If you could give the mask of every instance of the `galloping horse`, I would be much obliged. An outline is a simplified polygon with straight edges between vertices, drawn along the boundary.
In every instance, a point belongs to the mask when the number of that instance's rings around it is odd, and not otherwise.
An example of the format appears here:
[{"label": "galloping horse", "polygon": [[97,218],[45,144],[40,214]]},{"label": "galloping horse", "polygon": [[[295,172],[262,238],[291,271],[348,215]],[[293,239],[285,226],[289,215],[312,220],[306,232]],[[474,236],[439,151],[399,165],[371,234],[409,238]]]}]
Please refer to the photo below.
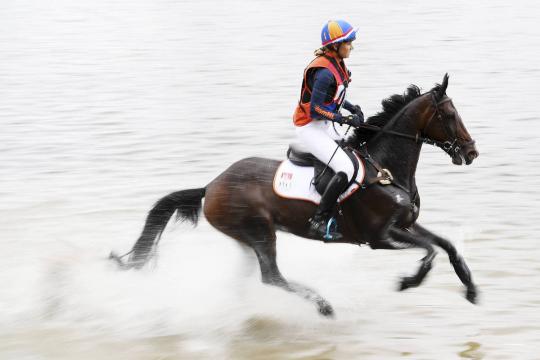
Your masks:
[{"label": "galloping horse", "polygon": [[[343,145],[366,158],[366,184],[341,203],[337,223],[343,235],[340,243],[367,244],[373,249],[396,250],[415,247],[424,249],[427,253],[415,275],[401,278],[400,290],[419,286],[431,268],[435,254],[434,245],[446,251],[457,275],[466,288],[466,299],[475,304],[477,292],[467,265],[452,243],[416,223],[419,214],[420,202],[415,180],[415,172],[423,142],[438,146],[449,154],[455,165],[470,164],[478,155],[475,145],[446,91],[449,75],[445,75],[442,83],[422,95],[418,87],[411,84],[403,95],[394,95],[383,101],[383,111],[368,119],[366,126],[355,130]],[[197,223],[201,207],[208,222],[220,231],[252,248],[259,262],[263,283],[280,287],[313,302],[322,315],[329,316],[333,314],[332,306],[315,291],[303,285],[287,281],[279,271],[276,261],[276,230],[285,231],[308,239],[308,219],[314,213],[315,205],[307,201],[281,198],[273,191],[273,178],[281,161],[262,158],[245,158],[233,164],[205,187],[174,192],[160,199],[150,211],[141,235],[129,253],[130,257],[125,264],[118,255],[110,255],[123,268],[140,268],[150,259],[154,248],[170,218],[177,212],[177,218]],[[381,167],[390,170],[394,178],[388,186],[368,179],[380,178]]]}]

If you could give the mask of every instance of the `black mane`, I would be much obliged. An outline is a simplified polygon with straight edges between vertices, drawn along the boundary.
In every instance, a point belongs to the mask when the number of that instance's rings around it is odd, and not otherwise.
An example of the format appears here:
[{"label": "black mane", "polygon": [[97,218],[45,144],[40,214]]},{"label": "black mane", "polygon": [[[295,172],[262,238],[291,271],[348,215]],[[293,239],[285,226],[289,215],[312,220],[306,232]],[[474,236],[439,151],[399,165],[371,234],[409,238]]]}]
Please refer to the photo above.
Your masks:
[{"label": "black mane", "polygon": [[[410,85],[402,95],[398,94],[395,94],[385,99],[381,102],[383,110],[372,116],[367,119],[366,123],[379,127],[383,127],[401,110],[410,102],[422,95],[420,88],[415,85]],[[349,138],[348,142],[356,147],[361,143],[366,142],[378,132],[366,129],[355,129],[354,134]]]},{"label": "black mane", "polygon": [[[372,116],[367,119],[366,123],[382,128],[400,111],[409,103],[422,95],[420,88],[412,83],[402,95],[395,94],[383,100],[382,103],[383,110]],[[356,148],[362,143],[369,141],[378,132],[366,129],[355,129],[354,134],[350,136],[346,143]],[[443,81],[443,84],[437,84],[429,91],[434,93],[438,102],[445,94],[448,83],[448,74],[446,74]]]}]

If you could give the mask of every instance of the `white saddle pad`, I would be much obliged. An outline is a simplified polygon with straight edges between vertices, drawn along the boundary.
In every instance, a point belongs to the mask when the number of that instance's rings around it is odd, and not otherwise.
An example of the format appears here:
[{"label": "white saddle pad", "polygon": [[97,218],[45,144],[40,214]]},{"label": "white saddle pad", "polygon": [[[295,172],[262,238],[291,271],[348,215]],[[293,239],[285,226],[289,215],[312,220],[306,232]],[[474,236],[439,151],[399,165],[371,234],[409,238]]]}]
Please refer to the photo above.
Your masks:
[{"label": "white saddle pad", "polygon": [[[281,197],[292,199],[309,201],[319,205],[321,197],[312,183],[314,176],[314,167],[303,167],[295,165],[290,160],[286,160],[281,163],[276,172],[273,183],[274,192]],[[346,191],[341,194],[338,200],[341,203],[359,188],[359,184],[353,183]],[[364,178],[365,174],[364,164],[355,153],[358,160],[359,166],[358,173],[356,177],[356,181],[361,184]]]}]

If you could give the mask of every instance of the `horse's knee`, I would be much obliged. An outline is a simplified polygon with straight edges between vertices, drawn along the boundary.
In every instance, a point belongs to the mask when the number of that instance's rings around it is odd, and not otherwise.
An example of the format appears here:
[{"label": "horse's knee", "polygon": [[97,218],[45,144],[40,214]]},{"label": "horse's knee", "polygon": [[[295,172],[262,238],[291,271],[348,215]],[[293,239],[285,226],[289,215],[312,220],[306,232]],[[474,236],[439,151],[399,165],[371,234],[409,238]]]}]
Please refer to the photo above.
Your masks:
[{"label": "horse's knee", "polygon": [[454,259],[460,256],[456,248],[451,242],[447,241],[446,242],[446,247],[445,249],[448,255],[451,259]]},{"label": "horse's knee", "polygon": [[442,241],[437,244],[442,247],[446,252],[451,263],[454,264],[458,263],[461,256],[459,254],[457,250],[454,246],[453,244],[446,240]]},{"label": "horse's knee", "polygon": [[434,247],[430,246],[425,250],[427,250],[427,254],[425,258],[423,259],[425,263],[430,263],[433,261],[437,254],[437,252]]},{"label": "horse's knee", "polygon": [[458,255],[457,249],[455,247],[451,242],[445,239],[436,236],[435,235],[434,240],[435,245],[439,246],[440,247],[447,252],[448,256],[452,259],[456,258]]}]

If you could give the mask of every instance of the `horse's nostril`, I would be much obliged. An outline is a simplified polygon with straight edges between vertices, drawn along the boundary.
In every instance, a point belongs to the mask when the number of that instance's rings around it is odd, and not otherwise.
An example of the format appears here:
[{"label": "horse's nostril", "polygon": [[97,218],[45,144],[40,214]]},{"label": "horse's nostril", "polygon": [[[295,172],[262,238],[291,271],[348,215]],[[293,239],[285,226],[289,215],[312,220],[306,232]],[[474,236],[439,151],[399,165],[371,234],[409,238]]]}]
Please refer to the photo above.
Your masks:
[{"label": "horse's nostril", "polygon": [[472,159],[476,159],[479,155],[479,153],[475,150],[468,152],[468,158],[472,160]]}]

